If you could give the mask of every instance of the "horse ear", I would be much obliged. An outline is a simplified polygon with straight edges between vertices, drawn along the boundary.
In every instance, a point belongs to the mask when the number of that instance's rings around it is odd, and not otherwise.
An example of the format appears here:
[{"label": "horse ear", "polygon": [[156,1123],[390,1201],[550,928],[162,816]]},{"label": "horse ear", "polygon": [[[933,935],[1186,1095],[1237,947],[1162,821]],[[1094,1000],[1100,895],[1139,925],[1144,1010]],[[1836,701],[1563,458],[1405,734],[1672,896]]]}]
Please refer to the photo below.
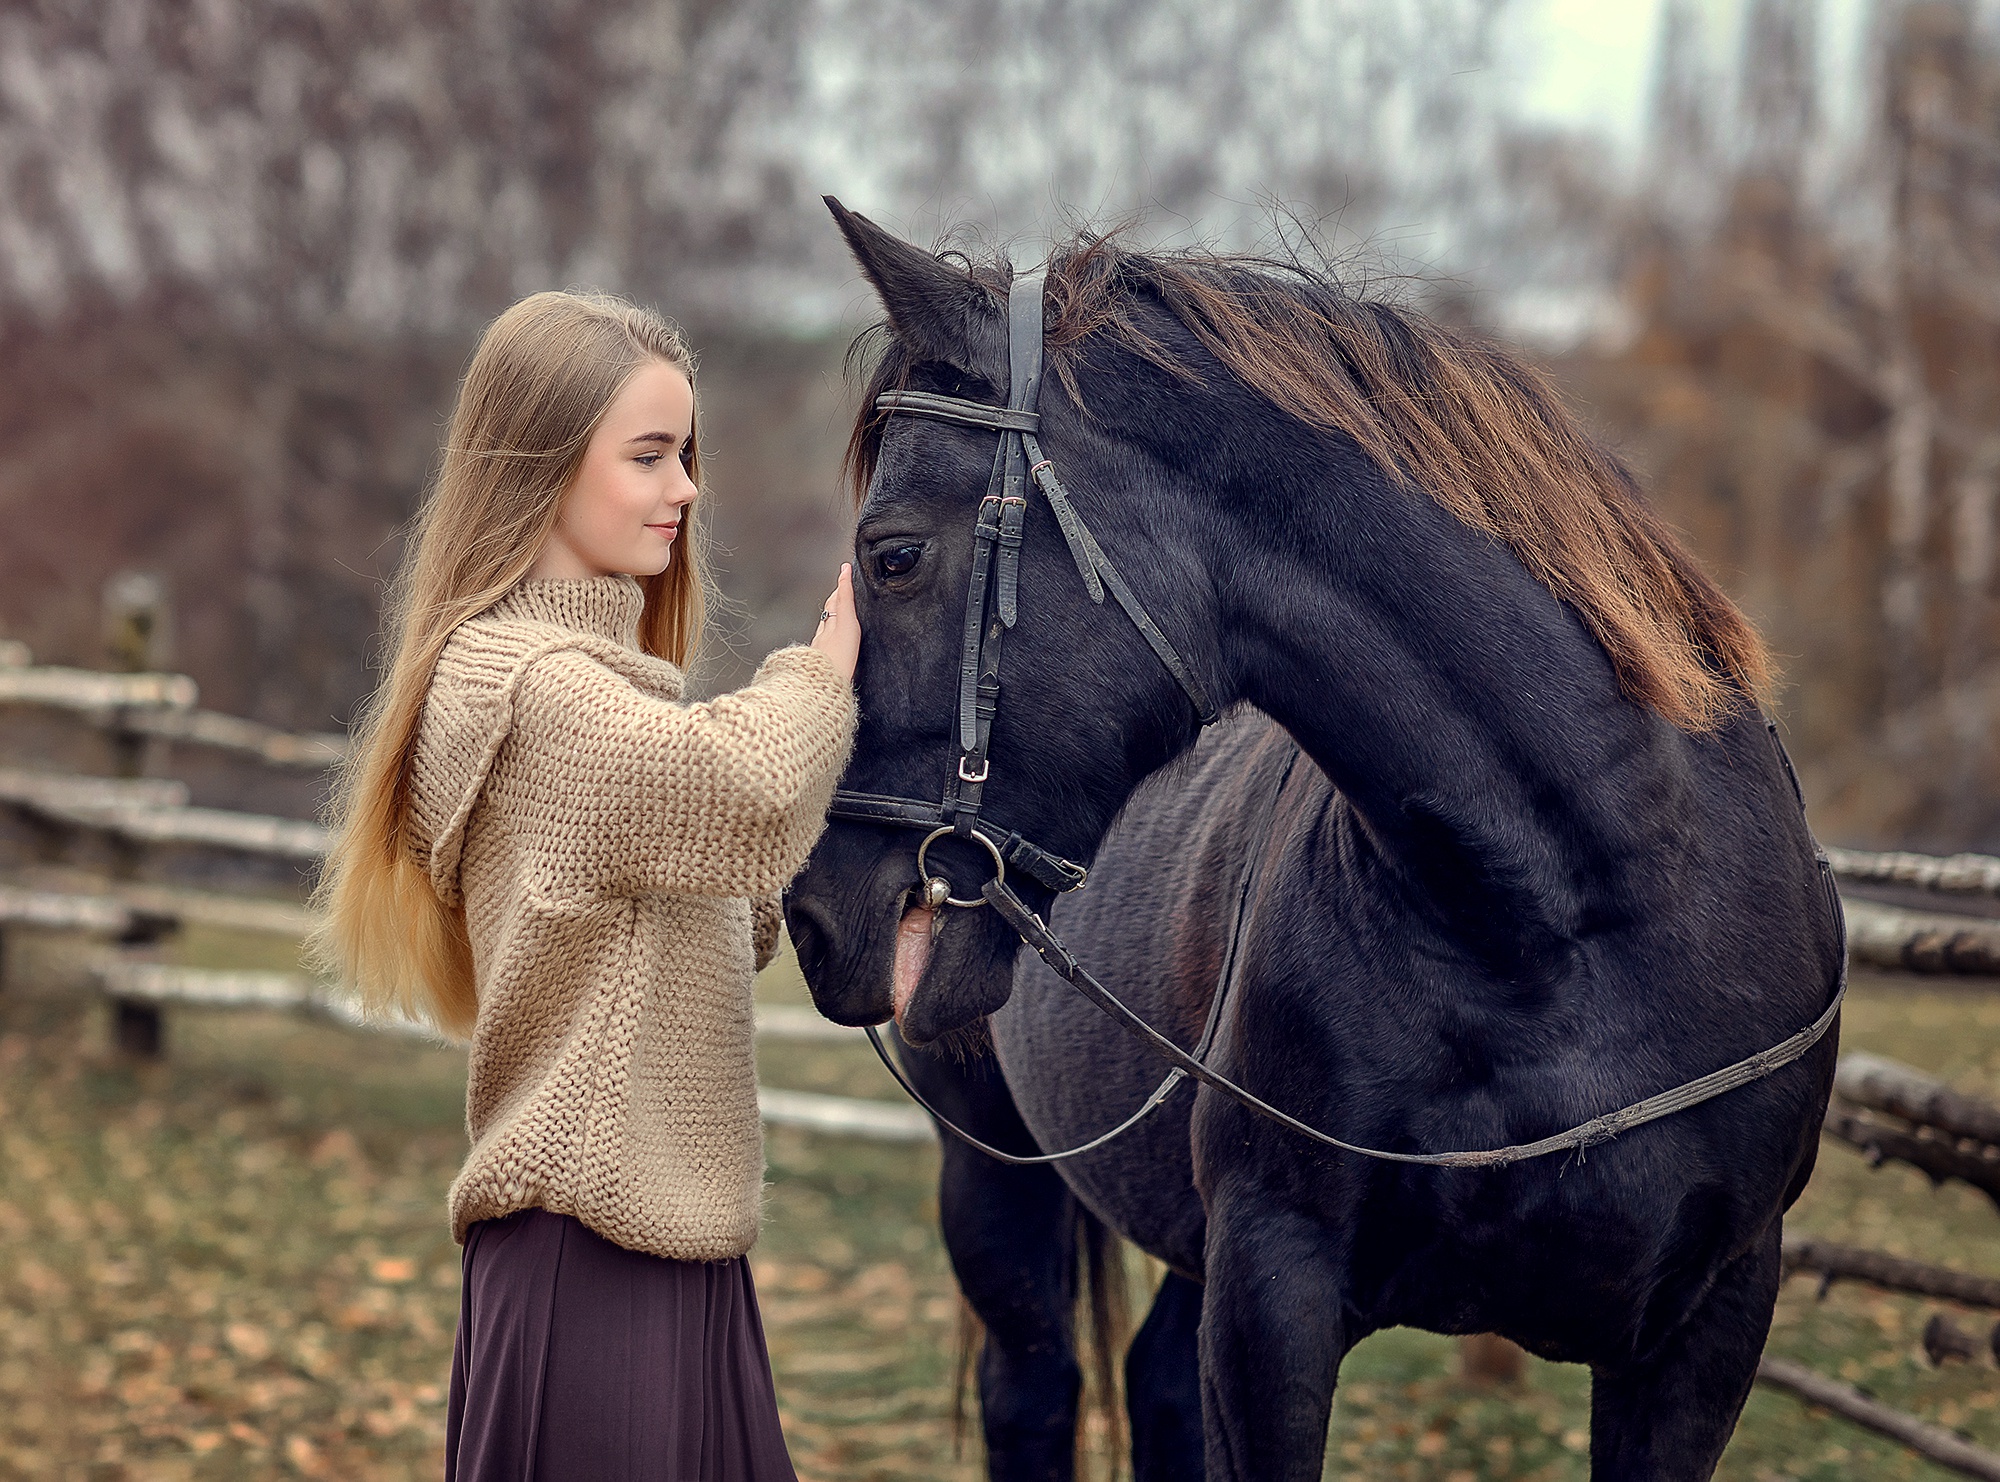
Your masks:
[{"label": "horse ear", "polygon": [[864,275],[879,294],[894,333],[922,359],[940,361],[977,374],[991,374],[996,360],[1005,367],[1004,319],[989,290],[934,255],[898,237],[829,196],[822,197]]}]

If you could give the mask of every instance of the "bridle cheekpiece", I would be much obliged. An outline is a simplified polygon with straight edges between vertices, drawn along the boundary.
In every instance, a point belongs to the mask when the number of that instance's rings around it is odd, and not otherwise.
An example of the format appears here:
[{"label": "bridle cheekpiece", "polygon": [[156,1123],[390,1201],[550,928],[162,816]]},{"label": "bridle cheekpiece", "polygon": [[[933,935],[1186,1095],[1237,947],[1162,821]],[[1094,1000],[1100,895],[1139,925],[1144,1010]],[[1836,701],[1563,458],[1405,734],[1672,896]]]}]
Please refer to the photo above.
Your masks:
[{"label": "bridle cheekpiece", "polygon": [[1043,366],[1043,273],[1016,275],[1009,288],[1009,394],[1006,408],[959,397],[917,390],[885,390],[874,402],[878,413],[922,417],[999,433],[999,443],[989,483],[975,517],[972,565],[961,628],[956,723],[957,765],[938,802],[842,790],[835,793],[830,818],[927,831],[916,852],[923,905],[974,908],[988,903],[981,897],[957,898],[944,878],[928,873],[928,850],[935,841],[952,834],[985,847],[1000,881],[1010,867],[1058,894],[1083,885],[1088,869],[982,817],[983,790],[991,774],[990,735],[1001,692],[1000,666],[1003,641],[1019,615],[1019,557],[1031,485],[1043,492],[1092,601],[1101,605],[1108,591],[1189,698],[1202,725],[1214,722],[1218,713],[1191,668],[1146,611],[1076,510],[1038,440],[1038,402]]}]

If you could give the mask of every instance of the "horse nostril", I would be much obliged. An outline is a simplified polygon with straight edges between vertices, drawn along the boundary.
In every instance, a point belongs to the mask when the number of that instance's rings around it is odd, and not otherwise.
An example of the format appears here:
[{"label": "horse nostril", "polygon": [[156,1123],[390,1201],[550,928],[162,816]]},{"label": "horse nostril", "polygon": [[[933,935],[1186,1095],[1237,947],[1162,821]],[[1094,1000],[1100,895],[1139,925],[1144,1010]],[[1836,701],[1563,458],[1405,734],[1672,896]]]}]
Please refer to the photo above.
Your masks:
[{"label": "horse nostril", "polygon": [[816,906],[794,899],[787,901],[785,913],[787,926],[801,970],[809,986],[817,986],[828,959],[830,947],[830,932],[824,917]]}]

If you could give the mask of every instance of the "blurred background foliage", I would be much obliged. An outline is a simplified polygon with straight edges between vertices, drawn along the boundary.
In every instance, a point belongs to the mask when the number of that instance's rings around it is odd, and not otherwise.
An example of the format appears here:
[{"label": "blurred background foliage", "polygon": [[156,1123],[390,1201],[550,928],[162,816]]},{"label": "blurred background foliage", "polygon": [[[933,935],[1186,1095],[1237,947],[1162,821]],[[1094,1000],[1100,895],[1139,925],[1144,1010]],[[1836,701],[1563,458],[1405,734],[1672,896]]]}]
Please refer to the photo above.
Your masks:
[{"label": "blurred background foliage", "polygon": [[101,583],[133,566],[165,575],[176,605],[176,655],[213,707],[312,730],[345,719],[364,690],[376,604],[465,356],[482,323],[519,294],[555,284],[593,284],[663,305],[697,336],[727,588],[741,606],[706,682],[734,684],[763,650],[806,629],[848,520],[834,474],[851,401],[839,353],[871,310],[816,202],[825,190],[917,237],[999,240],[1025,260],[1070,222],[1138,219],[1149,238],[1254,247],[1310,233],[1366,285],[1509,337],[1555,367],[1592,423],[1635,461],[1654,497],[1773,635],[1791,677],[1783,708],[1825,833],[1852,843],[2000,844],[1993,600],[2000,304],[2000,14],[1987,0],[1650,0],[1650,72],[1633,139],[1553,123],[1522,104],[1521,51],[1562,25],[1555,0],[1003,0],[972,7],[889,0],[300,0],[282,3],[20,0],[0,20],[0,628],[47,659],[96,661]]}]

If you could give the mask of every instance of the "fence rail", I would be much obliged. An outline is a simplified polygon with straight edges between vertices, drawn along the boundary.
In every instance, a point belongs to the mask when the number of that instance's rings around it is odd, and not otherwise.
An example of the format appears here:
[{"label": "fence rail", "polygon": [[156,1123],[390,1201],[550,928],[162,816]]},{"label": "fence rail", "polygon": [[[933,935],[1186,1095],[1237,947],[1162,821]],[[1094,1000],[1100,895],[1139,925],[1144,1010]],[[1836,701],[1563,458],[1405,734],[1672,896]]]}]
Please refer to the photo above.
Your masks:
[{"label": "fence rail", "polygon": [[1836,1076],[1835,1095],[1861,1106],[1896,1116],[1956,1139],[1971,1140],[2000,1145],[2000,1107],[1953,1091],[1932,1077],[1886,1057],[1856,1051],[1841,1058]]},{"label": "fence rail", "polygon": [[2000,1278],[1986,1277],[1895,1256],[1882,1252],[1810,1239],[1786,1240],[1783,1247],[1783,1270],[1787,1277],[1799,1271],[1817,1275],[1822,1297],[1838,1279],[1855,1281],[1881,1290],[1946,1300],[1969,1306],[2000,1310]]},{"label": "fence rail", "polygon": [[1874,852],[1828,847],[1827,852],[1836,877],[1852,883],[1906,885],[1943,893],[2000,895],[2000,857],[1968,853],[1939,857],[1903,852]]},{"label": "fence rail", "polygon": [[347,736],[337,733],[291,733],[261,723],[213,711],[160,709],[156,710],[126,710],[104,722],[130,732],[249,756],[270,766],[319,772],[340,762],[347,754]]},{"label": "fence rail", "polygon": [[[255,1009],[293,1011],[348,1026],[439,1042],[427,1027],[407,1021],[363,1016],[350,998],[305,975],[285,972],[211,970],[107,957],[92,967],[97,985],[116,1010],[127,1005],[181,1005],[215,1009]],[[776,1089],[758,1086],[761,1119],[768,1124],[889,1142],[934,1142],[937,1134],[927,1115],[912,1105]],[[753,1030],[759,1039],[851,1044],[863,1042],[859,1031],[831,1024],[807,1008],[789,1006],[757,1006]]]},{"label": "fence rail", "polygon": [[50,824],[105,833],[133,843],[205,847],[307,863],[323,860],[330,836],[318,823],[190,805],[186,785],[168,780],[87,778],[0,768],[0,801]]},{"label": "fence rail", "polygon": [[149,914],[114,896],[81,894],[67,891],[32,890],[0,885],[0,924],[128,938],[136,933]]},{"label": "fence rail", "polygon": [[199,694],[195,682],[186,676],[160,673],[118,673],[61,667],[0,665],[0,704],[29,705],[82,712],[93,715],[113,712],[190,711]]},{"label": "fence rail", "polygon": [[2000,1482],[2000,1455],[1971,1443],[1954,1432],[1886,1406],[1852,1386],[1821,1375],[1801,1365],[1767,1354],[1760,1361],[1756,1379],[1762,1384],[1785,1391],[1895,1441],[1929,1459],[1966,1476]]},{"label": "fence rail", "polygon": [[1921,973],[1990,976],[2000,974],[2000,921],[1905,909],[1847,897],[1844,902],[1851,960],[1870,966]]},{"label": "fence rail", "polygon": [[32,664],[27,648],[17,642],[0,641],[0,706],[30,706],[81,713],[96,725],[142,737],[153,737],[245,755],[275,767],[322,770],[343,760],[348,750],[348,736],[339,732],[293,733],[249,719],[197,708],[198,686],[189,676],[165,673],[124,673]]}]

